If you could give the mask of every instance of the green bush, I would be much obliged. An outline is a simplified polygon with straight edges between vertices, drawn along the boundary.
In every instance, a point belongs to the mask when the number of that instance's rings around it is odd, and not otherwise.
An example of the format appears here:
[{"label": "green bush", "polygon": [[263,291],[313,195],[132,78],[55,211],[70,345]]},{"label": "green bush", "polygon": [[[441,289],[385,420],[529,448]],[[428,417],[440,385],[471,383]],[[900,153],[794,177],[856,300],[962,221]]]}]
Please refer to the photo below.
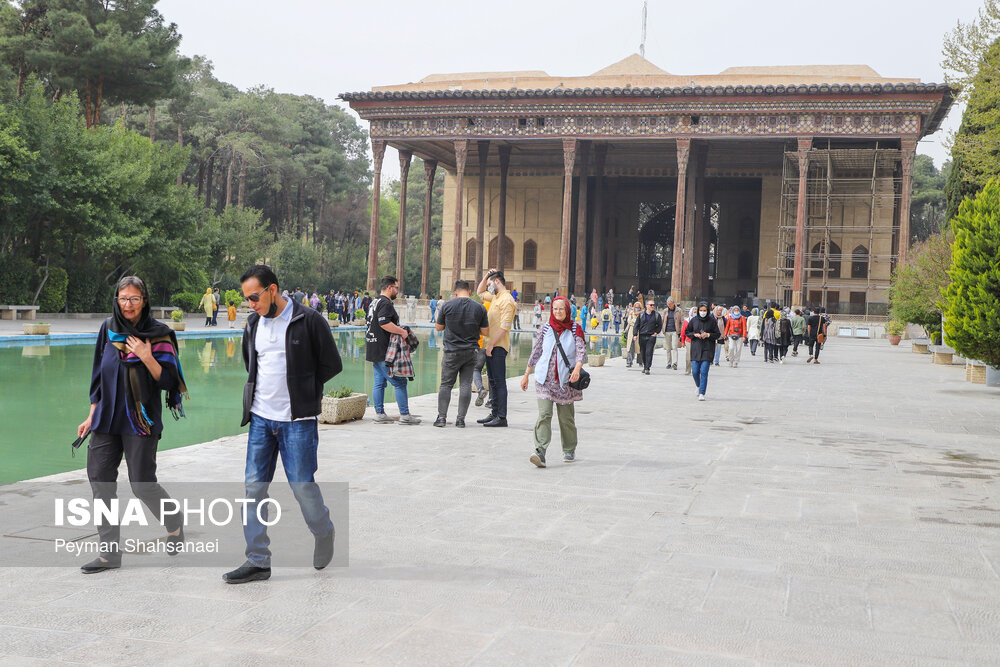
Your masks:
[{"label": "green bush", "polygon": [[334,312],[328,312],[328,317],[330,321],[335,321],[339,320],[339,314]]},{"label": "green bush", "polygon": [[946,340],[963,357],[980,360],[994,367],[1000,367],[1000,329],[996,326],[1000,318],[1000,225],[1000,180],[993,177],[975,197],[964,200],[951,224],[955,234],[951,265],[948,274],[952,282],[947,289],[947,311],[944,325]]},{"label": "green bush", "polygon": [[60,267],[50,267],[48,278],[45,283],[39,296],[39,301],[40,311],[52,313],[60,312],[66,307],[67,303],[68,274],[66,270]]},{"label": "green bush", "polygon": [[194,312],[199,310],[199,305],[203,296],[192,292],[182,292],[174,294],[170,297],[171,305],[178,307],[185,312]]},{"label": "green bush", "polygon": [[229,289],[224,292],[223,298],[225,304],[230,304],[238,306],[242,303],[244,299],[242,294],[240,291],[233,289]]},{"label": "green bush", "polygon": [[364,310],[359,308],[359,309],[355,310],[354,315],[355,319],[365,319],[366,314]]},{"label": "green bush", "polygon": [[182,322],[184,318],[184,312],[180,310],[175,310],[171,312],[171,317],[172,321],[177,322]]},{"label": "green bush", "polygon": [[0,303],[12,305],[30,305],[34,295],[32,285],[37,285],[37,279],[35,275],[35,268],[32,262],[24,258],[6,258],[0,264]]},{"label": "green bush", "polygon": [[67,300],[68,311],[74,313],[111,312],[112,289],[103,280],[104,276],[98,268],[88,264],[81,265],[71,264],[66,267],[68,275]]},{"label": "green bush", "polygon": [[334,398],[345,398],[350,396],[354,392],[350,388],[346,386],[342,386],[342,387],[328,391],[327,395]]}]

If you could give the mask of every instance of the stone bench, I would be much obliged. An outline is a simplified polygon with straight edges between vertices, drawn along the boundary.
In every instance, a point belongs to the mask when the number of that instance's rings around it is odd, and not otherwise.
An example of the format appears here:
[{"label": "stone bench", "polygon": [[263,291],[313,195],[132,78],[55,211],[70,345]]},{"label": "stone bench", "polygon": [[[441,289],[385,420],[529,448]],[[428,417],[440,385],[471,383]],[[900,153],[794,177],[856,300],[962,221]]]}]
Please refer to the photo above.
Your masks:
[{"label": "stone bench", "polygon": [[173,311],[180,309],[174,306],[157,306],[155,307],[151,306],[150,309],[151,315],[156,319],[164,320],[169,319]]},{"label": "stone bench", "polygon": [[966,360],[966,380],[975,384],[986,384],[986,365],[984,362],[977,360]]},{"label": "stone bench", "polygon": [[932,363],[940,365],[951,365],[953,362],[953,357],[955,353],[955,350],[947,346],[941,345],[934,345],[930,346],[927,346],[932,355]]},{"label": "stone bench", "polygon": [[912,343],[911,352],[919,354],[928,354],[929,352],[928,348],[932,344],[929,338],[913,338]]},{"label": "stone bench", "polygon": [[18,312],[22,313],[21,319],[28,320],[35,320],[36,314],[40,307],[36,305],[32,306],[22,305],[0,305],[0,317],[5,320],[16,320]]}]

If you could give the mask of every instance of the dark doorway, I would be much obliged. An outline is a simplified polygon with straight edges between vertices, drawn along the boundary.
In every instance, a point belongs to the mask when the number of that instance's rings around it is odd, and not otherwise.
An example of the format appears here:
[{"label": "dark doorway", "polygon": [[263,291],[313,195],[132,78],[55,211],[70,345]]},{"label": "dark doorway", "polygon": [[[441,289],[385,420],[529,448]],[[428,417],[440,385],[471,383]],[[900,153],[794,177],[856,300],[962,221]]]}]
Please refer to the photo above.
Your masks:
[{"label": "dark doorway", "polygon": [[639,289],[644,290],[652,288],[659,294],[670,293],[671,279],[675,210],[675,202],[640,202],[638,221],[638,246],[636,272]]}]

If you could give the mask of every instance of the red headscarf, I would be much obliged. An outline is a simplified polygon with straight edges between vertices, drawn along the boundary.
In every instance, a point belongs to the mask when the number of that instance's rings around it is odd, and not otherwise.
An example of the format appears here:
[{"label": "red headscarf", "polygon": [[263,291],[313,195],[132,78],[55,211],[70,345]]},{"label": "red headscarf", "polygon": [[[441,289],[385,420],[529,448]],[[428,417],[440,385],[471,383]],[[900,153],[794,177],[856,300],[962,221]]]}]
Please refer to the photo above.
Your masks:
[{"label": "red headscarf", "polygon": [[554,308],[550,310],[550,315],[549,324],[556,336],[560,336],[563,331],[571,330],[582,339],[584,339],[584,334],[582,328],[576,325],[571,318],[571,306],[567,298],[561,297],[556,297],[552,302],[551,306],[555,306],[556,302],[561,301],[565,304],[566,314],[566,320],[558,320],[554,313]]}]

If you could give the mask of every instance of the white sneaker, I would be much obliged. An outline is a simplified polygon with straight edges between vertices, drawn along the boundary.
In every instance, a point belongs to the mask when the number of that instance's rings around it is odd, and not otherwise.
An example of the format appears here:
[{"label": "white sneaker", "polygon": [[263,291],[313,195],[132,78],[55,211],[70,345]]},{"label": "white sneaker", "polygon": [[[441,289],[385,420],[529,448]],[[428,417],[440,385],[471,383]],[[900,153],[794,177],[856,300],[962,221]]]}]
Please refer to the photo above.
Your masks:
[{"label": "white sneaker", "polygon": [[704,394],[699,394],[698,399],[700,401],[705,401],[706,399]]},{"label": "white sneaker", "polygon": [[393,419],[385,413],[376,413],[376,414],[373,420],[375,424],[386,424],[393,423]]},{"label": "white sneaker", "polygon": [[411,414],[404,414],[406,415],[401,415],[397,423],[401,425],[416,425],[421,423],[421,420]]}]

